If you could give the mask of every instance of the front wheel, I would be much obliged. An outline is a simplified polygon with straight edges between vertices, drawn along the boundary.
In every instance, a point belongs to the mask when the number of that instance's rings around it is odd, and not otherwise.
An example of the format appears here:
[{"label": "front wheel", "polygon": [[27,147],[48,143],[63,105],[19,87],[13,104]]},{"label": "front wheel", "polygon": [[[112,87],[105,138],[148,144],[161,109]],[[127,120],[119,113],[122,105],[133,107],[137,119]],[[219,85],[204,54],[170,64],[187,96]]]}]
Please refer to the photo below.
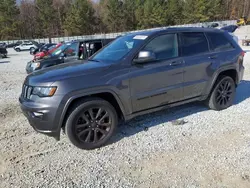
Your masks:
[{"label": "front wheel", "polygon": [[217,82],[214,88],[208,101],[208,105],[211,109],[219,111],[222,110],[226,109],[231,106],[233,105],[234,100],[236,93],[236,88],[234,80],[231,77],[227,76],[221,76],[217,81]]},{"label": "front wheel", "polygon": [[91,99],[81,101],[76,104],[72,109],[66,122],[65,130],[68,137],[72,144],[79,148],[88,150],[98,148],[106,144],[115,132],[118,122],[118,117],[116,112],[113,106],[108,102],[102,99],[96,98],[89,98]]},{"label": "front wheel", "polygon": [[18,52],[22,51],[18,48],[14,49]]}]

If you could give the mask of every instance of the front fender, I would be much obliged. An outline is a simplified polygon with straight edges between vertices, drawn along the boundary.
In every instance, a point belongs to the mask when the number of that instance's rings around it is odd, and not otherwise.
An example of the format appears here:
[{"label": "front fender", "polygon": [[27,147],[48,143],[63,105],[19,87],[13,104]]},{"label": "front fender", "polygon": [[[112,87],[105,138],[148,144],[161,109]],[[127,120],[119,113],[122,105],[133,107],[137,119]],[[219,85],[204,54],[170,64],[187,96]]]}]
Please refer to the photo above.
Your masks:
[{"label": "front fender", "polygon": [[124,104],[118,94],[113,90],[109,88],[110,89],[98,88],[91,88],[91,89],[75,91],[68,94],[63,98],[61,103],[59,106],[58,111],[56,115],[56,119],[58,119],[58,125],[59,123],[58,129],[61,129],[66,113],[69,108],[70,104],[76,99],[91,95],[93,95],[103,93],[108,93],[112,94],[115,98],[124,116],[127,114],[127,109],[126,109]]}]

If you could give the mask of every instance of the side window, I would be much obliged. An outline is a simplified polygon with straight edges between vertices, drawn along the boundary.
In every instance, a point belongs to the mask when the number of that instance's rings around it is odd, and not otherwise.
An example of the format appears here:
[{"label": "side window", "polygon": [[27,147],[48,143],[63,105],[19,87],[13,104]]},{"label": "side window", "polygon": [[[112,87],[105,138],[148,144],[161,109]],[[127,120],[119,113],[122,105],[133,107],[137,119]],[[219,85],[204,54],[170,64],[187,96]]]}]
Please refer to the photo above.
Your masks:
[{"label": "side window", "polygon": [[209,38],[210,46],[211,50],[217,52],[233,49],[234,48],[230,42],[225,36],[223,33],[206,33],[208,40]]},{"label": "side window", "polygon": [[155,38],[146,45],[143,50],[147,51],[151,51],[155,53],[157,59],[160,60],[168,59],[178,57],[178,44],[177,35],[175,34],[165,34],[167,35],[162,35]]},{"label": "side window", "polygon": [[74,43],[70,45],[65,51],[66,52],[64,52],[67,57],[74,56],[78,55],[77,54],[78,48],[77,50],[78,46],[78,43]]},{"label": "side window", "polygon": [[185,56],[189,56],[196,55],[209,52],[209,49],[207,40],[204,34],[205,33],[181,33],[180,35],[181,39],[181,43],[182,55]]}]

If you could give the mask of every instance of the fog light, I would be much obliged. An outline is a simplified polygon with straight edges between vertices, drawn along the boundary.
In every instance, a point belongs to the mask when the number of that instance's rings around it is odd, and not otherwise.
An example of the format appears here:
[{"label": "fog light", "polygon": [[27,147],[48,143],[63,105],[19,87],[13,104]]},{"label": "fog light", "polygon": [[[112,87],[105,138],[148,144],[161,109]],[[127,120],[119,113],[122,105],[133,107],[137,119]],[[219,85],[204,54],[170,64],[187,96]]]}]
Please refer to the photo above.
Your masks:
[{"label": "fog light", "polygon": [[34,116],[37,117],[41,118],[43,115],[43,113],[37,112],[33,112]]}]

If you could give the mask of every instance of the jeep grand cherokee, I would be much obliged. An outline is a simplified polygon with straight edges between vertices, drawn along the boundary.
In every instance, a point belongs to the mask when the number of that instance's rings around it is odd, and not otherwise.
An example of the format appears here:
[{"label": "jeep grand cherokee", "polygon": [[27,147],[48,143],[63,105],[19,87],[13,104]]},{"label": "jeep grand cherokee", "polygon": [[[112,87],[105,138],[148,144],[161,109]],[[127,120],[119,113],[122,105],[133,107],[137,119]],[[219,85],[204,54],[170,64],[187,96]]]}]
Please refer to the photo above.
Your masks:
[{"label": "jeep grand cherokee", "polygon": [[65,130],[68,137],[75,146],[84,149],[92,149],[104,146],[114,133],[120,120],[129,120],[137,116],[174,106],[195,101],[205,101],[209,108],[216,110],[224,110],[233,104],[236,92],[236,88],[243,76],[244,69],[243,62],[244,52],[228,33],[220,30],[197,28],[168,28],[170,29],[141,32],[129,34],[118,38],[96,54],[87,61],[82,61],[69,64],[65,64],[32,73],[25,79],[22,93],[19,100],[24,113],[35,130],[59,139],[61,129]]}]

